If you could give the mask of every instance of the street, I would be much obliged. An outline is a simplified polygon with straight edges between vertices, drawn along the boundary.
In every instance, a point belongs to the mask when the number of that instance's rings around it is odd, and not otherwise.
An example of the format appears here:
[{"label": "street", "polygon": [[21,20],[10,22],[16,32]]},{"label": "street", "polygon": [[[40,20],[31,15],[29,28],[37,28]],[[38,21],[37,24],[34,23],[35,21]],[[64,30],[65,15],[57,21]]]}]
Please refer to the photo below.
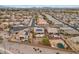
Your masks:
[{"label": "street", "polygon": [[58,52],[61,54],[72,54],[73,52],[62,51],[53,49],[45,48],[40,47],[32,46],[25,44],[27,45],[23,44],[15,43],[9,42],[4,43],[0,44],[0,47],[4,48],[9,51],[13,53],[14,54],[27,54],[25,53],[30,54],[39,54],[41,52],[37,51],[36,51],[32,48],[37,48],[38,50],[38,48],[42,51],[41,54],[56,54]]}]

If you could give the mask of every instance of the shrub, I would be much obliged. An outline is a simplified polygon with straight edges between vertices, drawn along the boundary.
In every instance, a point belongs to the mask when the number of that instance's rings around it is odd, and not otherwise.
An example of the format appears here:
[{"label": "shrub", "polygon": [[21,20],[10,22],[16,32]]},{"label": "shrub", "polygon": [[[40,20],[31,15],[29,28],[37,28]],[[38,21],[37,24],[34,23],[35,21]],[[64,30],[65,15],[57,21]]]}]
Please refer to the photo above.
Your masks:
[{"label": "shrub", "polygon": [[42,42],[43,45],[45,45],[49,46],[50,44],[49,39],[47,37],[43,37]]}]

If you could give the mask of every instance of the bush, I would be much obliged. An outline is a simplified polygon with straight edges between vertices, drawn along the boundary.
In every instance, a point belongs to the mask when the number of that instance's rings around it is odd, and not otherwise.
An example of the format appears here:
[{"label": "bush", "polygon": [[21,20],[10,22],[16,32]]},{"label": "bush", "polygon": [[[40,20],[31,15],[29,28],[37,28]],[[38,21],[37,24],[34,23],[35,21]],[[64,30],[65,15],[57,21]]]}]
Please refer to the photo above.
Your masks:
[{"label": "bush", "polygon": [[45,45],[49,46],[50,44],[49,39],[47,37],[43,37],[42,42],[43,45]]}]

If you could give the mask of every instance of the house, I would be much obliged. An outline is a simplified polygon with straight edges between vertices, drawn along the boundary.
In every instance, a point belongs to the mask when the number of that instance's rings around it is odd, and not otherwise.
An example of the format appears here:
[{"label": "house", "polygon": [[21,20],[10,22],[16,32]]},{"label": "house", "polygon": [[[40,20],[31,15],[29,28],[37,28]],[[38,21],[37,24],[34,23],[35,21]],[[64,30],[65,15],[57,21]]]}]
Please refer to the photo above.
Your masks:
[{"label": "house", "polygon": [[79,32],[76,30],[72,28],[68,27],[64,28],[59,28],[62,30],[66,33],[72,35],[79,35]]},{"label": "house", "polygon": [[49,38],[60,38],[58,29],[57,28],[53,28],[47,27],[46,31]]},{"label": "house", "polygon": [[44,28],[38,27],[34,27],[34,36],[37,37],[41,37],[45,36],[44,32]]},{"label": "house", "polygon": [[27,28],[28,29],[27,27],[20,25],[14,25],[16,26],[12,26],[10,29],[10,32],[13,33],[23,30]]},{"label": "house", "polygon": [[8,29],[9,23],[7,22],[2,22],[0,25],[0,29],[3,30],[4,30]]},{"label": "house", "polygon": [[56,28],[52,28],[48,27],[46,28],[47,32],[47,33],[51,34],[50,33],[54,34],[58,33],[58,29]]},{"label": "house", "polygon": [[29,30],[30,29],[24,26],[13,26],[12,28],[11,26],[10,32],[9,32],[11,37],[10,40],[11,41],[17,42],[28,41],[29,37],[29,32],[30,34]]},{"label": "house", "polygon": [[10,41],[17,42],[22,43],[20,42],[28,41],[29,37],[29,31],[25,30],[22,30],[11,34],[11,36]]},{"label": "house", "polygon": [[28,32],[21,31],[16,34],[16,39],[18,39],[22,41],[28,40]]},{"label": "house", "polygon": [[47,26],[48,25],[47,21],[42,18],[38,18],[37,23],[37,25],[42,26]]}]

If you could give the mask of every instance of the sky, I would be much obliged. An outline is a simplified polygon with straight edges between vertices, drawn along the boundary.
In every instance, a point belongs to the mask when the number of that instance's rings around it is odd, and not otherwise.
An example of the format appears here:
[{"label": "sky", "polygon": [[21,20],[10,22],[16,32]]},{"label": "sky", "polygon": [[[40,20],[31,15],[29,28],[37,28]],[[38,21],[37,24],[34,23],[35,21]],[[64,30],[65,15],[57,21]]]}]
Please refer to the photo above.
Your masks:
[{"label": "sky", "polygon": [[79,8],[79,5],[0,5],[4,7],[8,7],[19,8],[25,8],[38,7],[46,7],[59,8]]}]

